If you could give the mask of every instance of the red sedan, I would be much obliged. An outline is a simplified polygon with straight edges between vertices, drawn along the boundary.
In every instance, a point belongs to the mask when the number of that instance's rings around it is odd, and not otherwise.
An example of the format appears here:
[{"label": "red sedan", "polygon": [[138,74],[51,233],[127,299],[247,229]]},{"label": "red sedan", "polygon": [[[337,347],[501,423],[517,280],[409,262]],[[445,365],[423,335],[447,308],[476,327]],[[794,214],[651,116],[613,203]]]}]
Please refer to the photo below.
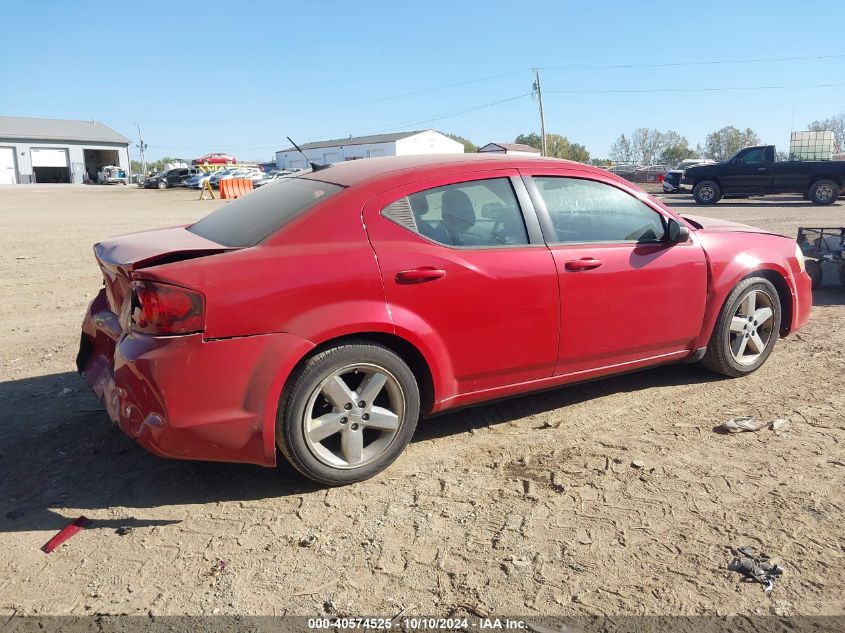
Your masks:
[{"label": "red sedan", "polygon": [[226,165],[231,164],[236,164],[237,162],[236,158],[230,155],[223,153],[209,153],[199,158],[191,160],[193,165],[209,165],[222,164]]},{"label": "red sedan", "polygon": [[369,478],[393,462],[411,439],[419,417],[445,410],[659,364],[698,361],[716,372],[739,378],[763,365],[778,339],[806,324],[811,306],[810,281],[795,241],[741,224],[680,216],[627,182],[605,171],[566,161],[477,154],[380,158],[343,163],[285,179],[233,202],[192,225],[132,234],[96,244],[95,253],[106,282],[86,314],[77,366],[121,429],[149,450],[165,457],[275,464],[277,447],[303,475],[326,484],[344,484]]}]

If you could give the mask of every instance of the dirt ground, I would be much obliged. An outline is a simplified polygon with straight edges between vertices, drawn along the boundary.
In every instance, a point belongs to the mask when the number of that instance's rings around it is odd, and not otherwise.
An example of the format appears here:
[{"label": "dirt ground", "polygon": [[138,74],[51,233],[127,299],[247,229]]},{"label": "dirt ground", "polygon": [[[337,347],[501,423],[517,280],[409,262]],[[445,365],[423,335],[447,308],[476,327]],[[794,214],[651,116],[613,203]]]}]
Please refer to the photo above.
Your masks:
[{"label": "dirt ground", "polygon": [[[119,233],[193,221],[225,202],[197,201],[197,192],[57,185],[0,188],[0,614],[365,614],[391,616],[404,609],[413,614],[845,614],[845,418],[845,289],[833,284],[816,292],[812,321],[802,332],[780,341],[768,363],[750,378],[724,380],[691,365],[672,366],[500,402],[423,421],[412,444],[396,464],[371,481],[337,490],[314,487],[283,464],[276,468],[167,461],[150,456],[111,426],[99,403],[74,372],[80,322],[101,281],[91,250],[93,242]],[[723,202],[713,208],[696,208],[688,196],[666,197],[679,210],[755,224],[792,236],[799,225],[845,225],[845,203],[817,208],[794,196]],[[755,546],[780,559],[786,572],[771,594],[725,570],[732,544]],[[735,415],[789,419],[784,433],[718,434],[713,427]],[[82,513],[95,523],[49,556],[38,550],[53,534]]]}]

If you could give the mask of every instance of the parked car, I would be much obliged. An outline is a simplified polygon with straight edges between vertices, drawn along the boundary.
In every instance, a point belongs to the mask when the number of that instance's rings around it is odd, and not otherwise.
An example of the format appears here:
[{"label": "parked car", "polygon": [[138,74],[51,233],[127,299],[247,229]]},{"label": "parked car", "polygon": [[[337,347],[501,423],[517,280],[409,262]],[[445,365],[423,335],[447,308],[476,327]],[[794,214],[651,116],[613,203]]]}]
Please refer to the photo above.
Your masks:
[{"label": "parked car", "polygon": [[219,184],[219,180],[226,178],[244,178],[252,174],[258,173],[257,168],[240,168],[236,169],[227,169],[216,172],[210,177],[208,182],[211,184],[212,188],[218,188]]},{"label": "parked car", "polygon": [[195,169],[185,168],[179,168],[166,171],[146,179],[142,184],[144,188],[151,188],[166,189],[172,187],[178,187],[185,186],[186,181],[197,173]]},{"label": "parked car", "polygon": [[284,178],[288,178],[292,176],[294,172],[283,170],[275,171],[266,174],[264,178],[253,180],[254,187],[259,187]]},{"label": "parked car", "polygon": [[664,193],[677,193],[687,191],[681,185],[681,178],[685,169],[696,165],[707,164],[711,164],[716,162],[710,159],[684,159],[674,169],[667,172],[663,183],[663,189]]},{"label": "parked car", "polygon": [[193,165],[237,164],[236,158],[230,155],[223,153],[210,153],[191,161]]},{"label": "parked car", "polygon": [[837,161],[776,161],[777,154],[774,145],[745,147],[728,160],[718,163],[687,168],[682,177],[681,184],[692,189],[693,197],[698,204],[715,204],[724,196],[758,196],[777,193],[800,193],[814,204],[827,205],[832,204],[838,199],[845,180],[845,163]]},{"label": "parked car", "polygon": [[506,155],[462,154],[379,158],[338,164],[285,179],[233,202],[189,226],[153,230],[105,240],[94,247],[105,285],[90,304],[83,322],[77,366],[119,428],[153,453],[172,458],[275,464],[277,447],[302,474],[324,484],[344,484],[369,478],[396,460],[413,435],[419,416],[659,364],[696,361],[728,377],[749,375],[765,362],[779,338],[804,326],[810,314],[811,290],[801,251],[792,239],[741,224],[695,217],[685,218],[622,179],[594,167],[551,159]]},{"label": "parked car", "polygon": [[198,189],[202,188],[204,183],[210,179],[215,172],[202,172],[200,171],[186,180],[185,182],[185,186],[191,188]]},{"label": "parked car", "polygon": [[105,165],[97,174],[97,182],[100,184],[121,184],[125,185],[127,182],[126,172],[118,166],[110,165]]}]

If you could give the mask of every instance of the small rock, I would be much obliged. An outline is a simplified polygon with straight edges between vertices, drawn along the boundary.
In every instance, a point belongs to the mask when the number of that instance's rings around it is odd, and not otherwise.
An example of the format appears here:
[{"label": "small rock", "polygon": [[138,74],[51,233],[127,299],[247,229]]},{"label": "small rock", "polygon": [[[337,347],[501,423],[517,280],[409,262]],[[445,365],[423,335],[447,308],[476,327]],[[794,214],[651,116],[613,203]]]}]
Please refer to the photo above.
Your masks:
[{"label": "small rock", "polygon": [[312,534],[302,538],[299,542],[299,546],[307,548],[313,547],[316,543],[318,539],[317,535]]},{"label": "small rock", "polygon": [[133,528],[129,526],[119,526],[115,531],[116,534],[120,536],[124,536],[132,532]]},{"label": "small rock", "polygon": [[637,460],[631,462],[631,466],[634,468],[638,469],[642,469],[644,466],[644,462]]}]

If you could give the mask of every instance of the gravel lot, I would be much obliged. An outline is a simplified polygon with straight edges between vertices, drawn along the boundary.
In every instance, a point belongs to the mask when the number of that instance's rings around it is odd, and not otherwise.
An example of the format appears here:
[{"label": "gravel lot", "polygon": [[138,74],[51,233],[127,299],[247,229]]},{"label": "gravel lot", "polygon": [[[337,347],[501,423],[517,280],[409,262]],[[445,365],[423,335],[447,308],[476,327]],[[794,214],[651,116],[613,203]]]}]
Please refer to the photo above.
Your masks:
[{"label": "gravel lot", "polygon": [[[842,589],[845,584],[845,405],[845,290],[835,284],[817,291],[811,322],[805,330],[779,343],[764,369],[742,380],[721,379],[690,365],[666,367],[492,404],[424,421],[403,458],[374,480],[341,489],[321,489],[302,480],[290,469],[164,461],[149,455],[111,427],[98,402],[74,372],[80,321],[101,282],[90,246],[114,234],[193,221],[225,202],[199,200],[195,191],[41,185],[0,188],[0,501],[0,614],[184,613],[313,614],[477,614],[845,614]],[[754,224],[792,236],[799,225],[845,225],[845,203],[817,208],[794,196],[728,201],[703,209],[683,195],[665,198],[679,210]],[[778,557],[787,571],[770,595],[725,570],[732,545],[750,544]],[[736,414],[789,419],[787,431],[721,435],[713,427]],[[95,520],[93,525],[48,557],[38,548],[80,513]]]}]

